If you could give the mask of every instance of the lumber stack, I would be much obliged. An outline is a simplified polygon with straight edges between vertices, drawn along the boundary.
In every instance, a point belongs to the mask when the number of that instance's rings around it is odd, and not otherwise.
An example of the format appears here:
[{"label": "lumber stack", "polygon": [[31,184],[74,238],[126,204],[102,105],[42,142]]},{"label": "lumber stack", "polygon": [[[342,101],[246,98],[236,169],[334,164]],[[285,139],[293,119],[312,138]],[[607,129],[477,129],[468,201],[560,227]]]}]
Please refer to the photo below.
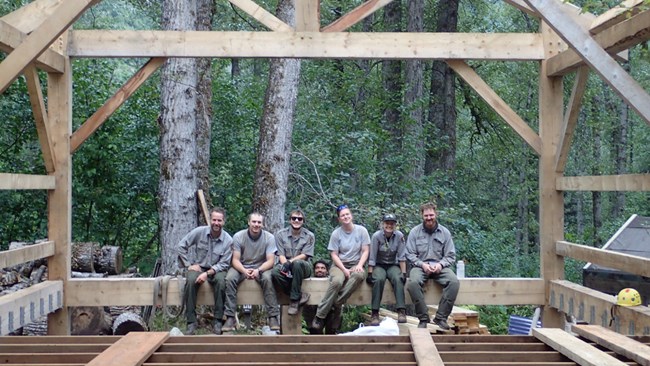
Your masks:
[{"label": "lumber stack", "polygon": [[[478,312],[468,309],[456,306],[454,306],[448,319],[448,323],[452,328],[456,334],[490,334],[488,328],[485,326],[480,324],[480,318]],[[428,305],[428,312],[431,318],[434,317],[437,310],[437,305]]]}]

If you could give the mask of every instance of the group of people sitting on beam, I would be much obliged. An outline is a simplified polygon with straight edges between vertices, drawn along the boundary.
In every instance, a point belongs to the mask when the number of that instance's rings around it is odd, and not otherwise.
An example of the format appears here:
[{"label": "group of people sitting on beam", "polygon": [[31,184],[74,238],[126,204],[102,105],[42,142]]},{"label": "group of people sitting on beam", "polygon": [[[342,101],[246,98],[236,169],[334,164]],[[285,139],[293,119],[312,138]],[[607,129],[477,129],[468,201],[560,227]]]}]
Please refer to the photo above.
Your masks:
[{"label": "group of people sitting on beam", "polygon": [[[354,223],[351,208],[344,204],[336,208],[339,225],[331,234],[327,249],[331,258],[331,269],[323,259],[312,263],[315,247],[315,235],[305,227],[305,213],[299,209],[291,210],[289,218],[289,226],[273,234],[264,229],[264,216],[256,211],[248,215],[248,228],[238,232],[232,237],[223,228],[227,215],[223,207],[210,210],[210,225],[197,227],[185,236],[178,245],[178,266],[186,275],[185,300],[187,335],[197,332],[196,300],[199,287],[206,281],[212,286],[214,297],[214,334],[236,330],[237,292],[240,283],[245,280],[254,280],[261,286],[270,329],[280,331],[280,310],[276,288],[289,296],[290,302],[287,312],[292,317],[302,312],[312,334],[336,334],[341,324],[341,306],[365,281],[372,287],[371,316],[370,325],[379,325],[379,310],[386,280],[391,282],[395,297],[399,323],[406,323],[405,287],[412,299],[419,322],[418,327],[425,328],[431,322],[424,297],[424,285],[430,278],[442,287],[442,295],[432,323],[445,330],[450,328],[447,322],[459,290],[459,282],[451,267],[456,258],[455,247],[449,230],[438,222],[436,204],[426,203],[420,206],[422,222],[410,230],[408,238],[396,228],[398,218],[393,214],[385,214],[382,218],[381,228],[370,237],[366,228]],[[306,306],[311,294],[302,291],[303,280],[312,276],[329,278],[328,288],[319,304]]]}]

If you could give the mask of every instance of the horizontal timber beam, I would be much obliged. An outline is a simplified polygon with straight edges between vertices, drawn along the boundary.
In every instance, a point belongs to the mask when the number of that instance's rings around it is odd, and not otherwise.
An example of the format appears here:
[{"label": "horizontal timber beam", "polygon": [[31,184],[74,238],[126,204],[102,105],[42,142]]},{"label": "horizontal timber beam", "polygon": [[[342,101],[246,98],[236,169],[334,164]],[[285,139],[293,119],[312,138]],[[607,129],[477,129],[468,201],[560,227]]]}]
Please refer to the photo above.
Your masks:
[{"label": "horizontal timber beam", "polygon": [[72,57],[102,58],[107,57],[169,57],[307,58],[324,59],[328,58],[347,59],[467,59],[524,61],[529,60],[540,60],[544,58],[541,34],[511,33],[366,33],[348,32],[344,33],[298,32],[219,32],[153,31],[77,30],[70,32],[68,54]]},{"label": "horizontal timber beam", "polygon": [[22,174],[0,173],[0,190],[31,190],[42,189],[51,190],[55,189],[55,177],[48,175],[34,175]]},{"label": "horizontal timber beam", "polygon": [[550,284],[550,294],[549,305],[554,308],[594,325],[600,325],[622,334],[637,335],[650,335],[650,308],[643,306],[628,307],[617,306],[615,296],[606,294],[565,280],[552,280]]},{"label": "horizontal timber beam", "polygon": [[581,245],[564,241],[558,241],[556,244],[556,253],[561,256],[570,257],[575,259],[593,263],[597,265],[643,276],[650,277],[650,259],[638,256]]},{"label": "horizontal timber beam", "polygon": [[[161,305],[161,296],[159,295],[154,304],[154,289],[157,283],[155,278],[110,278],[108,279],[70,279],[66,284],[66,304],[70,306],[151,305]],[[460,292],[456,304],[490,305],[544,305],[544,281],[536,278],[466,278],[461,280]],[[238,304],[264,304],[260,286],[252,281],[243,281],[238,290]],[[311,294],[308,304],[317,304],[323,298],[329,283],[327,279],[308,278],[303,283],[302,290]],[[357,305],[368,305],[371,301],[371,287],[364,283],[349,299],[347,303]],[[171,279],[167,287],[167,305],[180,305],[181,295],[179,287],[184,280]],[[426,304],[438,304],[442,290],[430,280],[425,293]],[[199,289],[198,303],[206,305],[213,304],[212,292],[207,284]],[[383,297],[383,303],[395,303],[392,287],[387,283]],[[278,293],[280,303],[288,305],[288,298]],[[411,302],[407,292],[406,299]]]},{"label": "horizontal timber beam", "polygon": [[[0,51],[7,53],[11,52],[20,45],[27,36],[27,35],[4,21],[0,20]],[[35,60],[35,66],[48,72],[59,73],[63,73],[65,65],[64,56],[50,48],[46,48],[42,54]]]},{"label": "horizontal timber beam", "polygon": [[0,335],[5,335],[34,321],[47,314],[55,311],[61,308],[63,303],[63,285],[62,281],[45,281],[40,283],[7,295],[0,297]]},{"label": "horizontal timber beam", "polygon": [[41,243],[30,245],[15,249],[0,252],[0,268],[5,268],[10,267],[30,261],[43,258],[46,258],[54,255],[55,251],[53,241],[47,241]]},{"label": "horizontal timber beam", "polygon": [[650,174],[628,174],[626,175],[594,176],[564,177],[560,177],[556,178],[556,189],[562,191],[650,191]]}]

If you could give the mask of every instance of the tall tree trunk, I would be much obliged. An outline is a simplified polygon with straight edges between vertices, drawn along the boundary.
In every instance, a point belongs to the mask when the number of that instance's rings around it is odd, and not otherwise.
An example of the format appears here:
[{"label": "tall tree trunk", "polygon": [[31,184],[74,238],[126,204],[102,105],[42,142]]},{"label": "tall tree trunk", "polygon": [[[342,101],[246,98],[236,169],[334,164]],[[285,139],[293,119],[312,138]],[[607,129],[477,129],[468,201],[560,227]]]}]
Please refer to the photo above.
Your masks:
[{"label": "tall tree trunk", "polygon": [[[432,128],[425,129],[430,138],[427,142],[427,155],[425,165],[425,174],[429,174],[438,169],[453,172],[455,165],[456,143],[456,117],[455,94],[455,74],[444,61],[434,61],[432,67],[428,121]],[[457,32],[459,0],[439,0],[438,9],[437,32]]]},{"label": "tall tree trunk", "polygon": [[[612,142],[615,147],[615,173],[619,175],[627,173],[627,138],[629,122],[629,106],[622,100],[619,101],[619,125],[614,129],[613,140]],[[616,219],[623,214],[625,206],[625,192],[620,191],[615,193],[615,199],[612,210],[613,215]],[[629,74],[630,70],[630,59],[622,65]]]},{"label": "tall tree trunk", "polygon": [[[197,186],[196,164],[197,154],[196,127],[197,92],[197,71],[195,59],[169,59],[163,67],[162,76],[160,128],[160,165],[159,193],[160,237],[162,250],[163,268],[166,273],[170,273],[176,269],[176,246],[183,236],[196,225],[197,203],[195,197]],[[194,30],[196,26],[196,1],[167,0],[163,1],[162,24],[163,30]]]},{"label": "tall tree trunk", "polygon": [[[404,104],[408,114],[407,120],[405,124],[405,139],[406,143],[402,145],[402,156],[409,156],[410,163],[411,165],[403,177],[412,180],[416,180],[423,176],[424,172],[425,153],[423,135],[424,112],[422,106],[421,101],[424,95],[424,61],[420,60],[412,60],[406,62],[406,74],[405,78],[406,88],[404,100]],[[408,2],[408,17],[407,32],[424,32],[424,27],[423,17],[424,11],[424,0],[412,0]]]},{"label": "tall tree trunk", "polygon": [[[260,127],[260,135],[257,154],[257,164],[255,174],[253,208],[266,216],[265,228],[273,232],[283,227],[290,160],[292,148],[292,137],[294,118],[301,64],[300,59],[274,59],[270,64],[268,88],[266,92],[264,110]],[[280,0],[277,9],[277,17],[291,25],[295,25],[295,9],[293,0]]]}]

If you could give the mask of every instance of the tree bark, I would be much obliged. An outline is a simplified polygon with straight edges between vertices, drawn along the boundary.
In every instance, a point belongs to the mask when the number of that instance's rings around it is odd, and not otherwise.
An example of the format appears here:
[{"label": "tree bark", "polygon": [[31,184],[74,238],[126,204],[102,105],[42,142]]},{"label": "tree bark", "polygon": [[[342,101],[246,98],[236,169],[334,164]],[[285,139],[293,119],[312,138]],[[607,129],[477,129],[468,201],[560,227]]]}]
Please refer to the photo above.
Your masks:
[{"label": "tree bark", "polygon": [[95,258],[94,263],[95,272],[102,273],[107,273],[110,275],[115,275],[121,273],[122,269],[122,262],[123,258],[122,253],[122,249],[117,246],[105,246],[100,249],[99,256]]},{"label": "tree bark", "polygon": [[85,272],[95,272],[94,261],[100,251],[101,251],[99,243],[93,242],[73,242],[71,246],[71,267],[72,271]]},{"label": "tree bark", "polygon": [[132,331],[147,331],[147,325],[139,315],[131,312],[127,312],[122,314],[117,317],[113,323],[113,335],[125,335]]},{"label": "tree bark", "polygon": [[[265,228],[272,232],[284,227],[284,215],[292,145],[293,121],[297,97],[301,63],[300,59],[275,59],[270,62],[269,80],[265,98],[264,110],[260,127],[260,134],[258,146],[254,187],[253,209],[265,215]],[[278,18],[291,25],[295,25],[295,8],[292,0],[282,0],[278,2],[277,13]]]},{"label": "tree bark", "polygon": [[[198,205],[194,195],[198,187],[197,166],[197,144],[196,137],[197,129],[196,112],[198,107],[197,96],[197,86],[198,80],[196,60],[188,58],[168,59],[163,68],[162,75],[160,130],[160,167],[159,190],[160,238],[164,272],[171,273],[176,270],[176,246],[185,234],[196,226]],[[164,0],[162,8],[162,29],[167,30],[196,30],[197,11],[196,0]]]}]

